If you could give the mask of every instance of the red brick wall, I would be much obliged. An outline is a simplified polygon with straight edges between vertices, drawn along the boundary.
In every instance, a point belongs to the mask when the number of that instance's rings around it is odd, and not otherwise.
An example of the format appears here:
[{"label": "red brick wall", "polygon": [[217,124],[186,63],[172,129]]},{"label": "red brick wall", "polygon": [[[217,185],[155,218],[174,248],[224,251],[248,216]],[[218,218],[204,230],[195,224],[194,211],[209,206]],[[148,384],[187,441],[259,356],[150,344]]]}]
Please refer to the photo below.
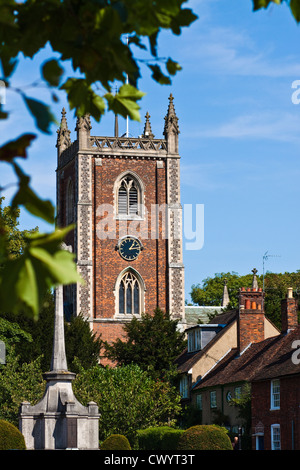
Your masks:
[{"label": "red brick wall", "polygon": [[253,343],[259,342],[264,340],[264,316],[262,312],[257,310],[246,310],[240,313],[239,320],[239,343],[240,351],[242,351],[250,342]]},{"label": "red brick wall", "polygon": [[[102,318],[108,319],[114,317],[115,311],[115,300],[114,289],[116,281],[121,271],[129,266],[135,269],[144,280],[146,289],[144,301],[146,312],[151,314],[157,306],[164,310],[168,310],[167,259],[167,240],[163,239],[156,240],[151,238],[151,205],[158,204],[166,204],[166,178],[165,167],[159,169],[155,160],[151,160],[116,158],[102,158],[102,164],[94,166],[93,182],[94,224],[93,256],[94,262],[94,317],[98,320]],[[101,218],[97,213],[97,208],[103,204],[114,204],[114,184],[119,175],[127,170],[136,173],[144,183],[144,203],[148,212],[148,226],[143,224],[149,239],[145,239],[141,231],[142,227],[140,222],[132,221],[124,222],[137,231],[132,235],[138,235],[142,242],[143,249],[138,258],[130,263],[121,258],[115,248],[120,235],[120,221],[116,220],[116,234],[115,238],[101,239],[97,236],[96,230]],[[111,341],[120,336],[123,326],[119,323],[95,323],[95,330],[102,333],[102,339]]]},{"label": "red brick wall", "polygon": [[249,289],[242,288],[240,292],[239,301],[240,306],[239,313],[239,331],[238,336],[240,352],[250,343],[256,343],[264,340],[264,320],[263,297],[263,293],[261,288],[257,289]]},{"label": "red brick wall", "polygon": [[[300,450],[300,376],[294,376],[280,379],[280,410],[271,410],[271,384],[270,380],[252,383],[252,433],[255,434],[255,427],[261,422],[264,427],[264,446],[265,450],[271,450],[271,424],[280,424],[281,442],[281,450],[292,450],[292,434],[294,434],[294,450]],[[252,448],[255,449],[255,437],[253,436]]]}]

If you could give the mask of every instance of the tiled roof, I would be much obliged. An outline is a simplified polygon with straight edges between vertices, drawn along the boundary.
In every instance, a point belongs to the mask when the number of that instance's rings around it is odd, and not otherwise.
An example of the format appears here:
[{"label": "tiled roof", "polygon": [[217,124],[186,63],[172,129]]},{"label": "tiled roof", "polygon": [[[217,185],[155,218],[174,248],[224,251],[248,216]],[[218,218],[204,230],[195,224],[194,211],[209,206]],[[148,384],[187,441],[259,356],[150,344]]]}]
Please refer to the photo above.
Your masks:
[{"label": "tiled roof", "polygon": [[294,364],[292,360],[292,354],[296,351],[292,347],[294,340],[300,339],[300,325],[296,329],[287,334],[273,337],[258,343],[253,344],[240,355],[237,349],[233,349],[205,376],[201,380],[193,389],[196,390],[207,387],[211,387],[235,382],[261,380],[284,376],[294,374],[300,374],[300,364]]}]

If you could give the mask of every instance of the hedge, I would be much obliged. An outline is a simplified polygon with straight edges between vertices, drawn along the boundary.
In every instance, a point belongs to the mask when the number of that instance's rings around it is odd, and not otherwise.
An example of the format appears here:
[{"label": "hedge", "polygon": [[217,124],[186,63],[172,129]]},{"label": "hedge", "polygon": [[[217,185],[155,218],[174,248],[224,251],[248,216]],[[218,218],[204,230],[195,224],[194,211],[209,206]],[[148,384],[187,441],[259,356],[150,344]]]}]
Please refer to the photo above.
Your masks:
[{"label": "hedge", "polygon": [[26,450],[26,447],[24,437],[17,427],[7,421],[0,419],[0,450]]},{"label": "hedge", "polygon": [[150,427],[146,429],[138,431],[138,442],[139,450],[176,450],[178,443],[180,437],[183,431],[179,429],[175,429],[168,426],[161,426],[159,427]]},{"label": "hedge", "polygon": [[183,432],[179,440],[177,449],[180,450],[232,450],[232,445],[226,429],[222,427],[215,425],[197,425],[190,428]]},{"label": "hedge", "polygon": [[130,444],[128,440],[124,435],[118,434],[113,434],[111,435],[105,439],[100,447],[101,450],[131,450],[131,448]]}]

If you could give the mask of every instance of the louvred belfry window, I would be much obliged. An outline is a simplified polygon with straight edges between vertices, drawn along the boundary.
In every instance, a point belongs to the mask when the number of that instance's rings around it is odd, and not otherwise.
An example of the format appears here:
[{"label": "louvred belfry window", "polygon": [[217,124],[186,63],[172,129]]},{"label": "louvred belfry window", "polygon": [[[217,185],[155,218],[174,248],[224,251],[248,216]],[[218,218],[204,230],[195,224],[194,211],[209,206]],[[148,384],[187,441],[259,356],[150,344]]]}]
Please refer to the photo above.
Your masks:
[{"label": "louvred belfry window", "polygon": [[118,215],[139,215],[140,193],[139,187],[136,181],[130,176],[125,176],[120,182],[118,193]]}]

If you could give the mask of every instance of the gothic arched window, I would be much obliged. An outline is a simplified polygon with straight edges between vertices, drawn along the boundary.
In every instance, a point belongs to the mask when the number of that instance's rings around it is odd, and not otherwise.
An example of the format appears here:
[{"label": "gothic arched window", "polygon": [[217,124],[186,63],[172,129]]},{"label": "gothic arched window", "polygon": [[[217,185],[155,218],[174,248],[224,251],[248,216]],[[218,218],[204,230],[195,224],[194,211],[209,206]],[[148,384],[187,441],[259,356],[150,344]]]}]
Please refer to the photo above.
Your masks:
[{"label": "gothic arched window", "polygon": [[140,315],[142,311],[143,295],[143,284],[137,275],[130,270],[127,270],[122,276],[118,284],[118,291],[117,314],[128,315]]},{"label": "gothic arched window", "polygon": [[74,216],[74,193],[73,184],[71,180],[72,179],[70,179],[67,186],[66,205],[66,224],[69,224],[73,222]]},{"label": "gothic arched window", "polygon": [[127,174],[119,180],[117,187],[117,215],[122,217],[123,216],[131,217],[143,215],[141,213],[142,194],[141,187],[136,178],[134,178],[131,174]]}]

